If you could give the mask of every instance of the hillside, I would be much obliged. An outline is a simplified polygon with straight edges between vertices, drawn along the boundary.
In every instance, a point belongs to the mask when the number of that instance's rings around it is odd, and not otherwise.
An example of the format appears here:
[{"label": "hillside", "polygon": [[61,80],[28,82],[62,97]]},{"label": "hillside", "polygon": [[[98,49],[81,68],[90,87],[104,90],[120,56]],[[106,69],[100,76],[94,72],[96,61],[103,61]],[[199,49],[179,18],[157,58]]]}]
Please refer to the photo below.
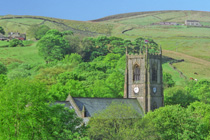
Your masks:
[{"label": "hillside", "polygon": [[83,36],[88,36],[105,35],[109,35],[111,31],[112,27],[112,25],[100,23],[93,23],[81,21],[67,20],[54,18],[37,16],[19,16],[11,15],[8,15],[0,17],[0,25],[4,28],[6,32],[12,32],[17,31],[21,33],[27,33],[27,30],[30,26],[35,25],[44,25],[42,24],[49,26],[50,28],[57,29],[61,31],[70,30],[72,30],[75,34]]},{"label": "hillside", "polygon": [[[75,34],[83,37],[87,36],[91,36],[110,35],[132,40],[138,37],[151,38],[155,40],[165,51],[163,52],[165,56],[172,57],[175,59],[183,59],[186,61],[172,64],[185,75],[189,78],[190,77],[201,79],[210,79],[210,76],[208,72],[210,70],[210,66],[205,64],[210,61],[209,51],[210,53],[210,28],[207,26],[210,26],[210,12],[194,11],[180,11],[174,10],[172,11],[161,11],[139,12],[122,14],[110,16],[90,21],[80,21],[66,20],[46,17],[36,16],[20,16],[8,15],[0,17],[0,25],[7,30],[5,32],[16,31],[23,33],[27,33],[27,29],[32,25],[40,25],[45,24],[51,28],[55,28],[61,31],[68,30],[72,30]],[[184,25],[185,20],[198,20],[204,26],[198,27],[190,27]],[[171,72],[174,69],[169,68],[169,66],[164,65],[165,71],[172,73],[175,79],[180,80],[179,74],[175,70],[175,73]],[[173,22],[178,24],[176,25],[159,25],[164,22],[168,23]],[[195,72],[200,74],[198,75],[194,75]]]},{"label": "hillside", "polygon": [[[166,56],[173,56],[174,59],[186,59],[186,61],[179,63],[173,64],[188,77],[195,77],[199,79],[210,79],[208,72],[210,70],[210,66],[205,64],[210,61],[210,54],[209,56],[210,48],[210,27],[210,12],[194,11],[153,11],[149,12],[143,12],[129,13],[110,16],[95,20],[91,21],[99,23],[104,22],[117,25],[112,31],[112,35],[118,36],[124,38],[130,39],[132,40],[140,36],[147,38],[151,38],[155,40],[165,50],[171,50],[169,51],[165,51],[164,54]],[[204,26],[198,27],[188,26],[184,25],[185,20],[197,20]],[[165,22],[170,23],[177,23],[177,25],[160,25]],[[194,75],[195,71],[199,71],[199,75]],[[199,61],[203,59],[202,63]]]}]

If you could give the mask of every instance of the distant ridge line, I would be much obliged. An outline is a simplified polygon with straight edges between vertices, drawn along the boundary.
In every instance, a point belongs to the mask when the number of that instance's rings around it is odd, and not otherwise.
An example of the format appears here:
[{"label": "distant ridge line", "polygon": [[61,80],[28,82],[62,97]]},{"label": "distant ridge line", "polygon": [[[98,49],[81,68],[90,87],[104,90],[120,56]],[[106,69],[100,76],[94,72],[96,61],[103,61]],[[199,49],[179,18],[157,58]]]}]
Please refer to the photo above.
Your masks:
[{"label": "distant ridge line", "polygon": [[92,22],[99,22],[111,20],[116,19],[121,19],[125,18],[132,17],[140,15],[150,14],[154,13],[154,15],[162,13],[173,12],[189,11],[204,12],[208,12],[210,11],[205,11],[189,10],[162,10],[160,11],[151,11],[139,12],[135,12],[127,13],[119,14],[108,16],[101,18],[93,20],[89,20]]},{"label": "distant ridge line", "polygon": [[126,13],[114,15],[108,16],[101,18],[93,20],[90,21],[94,22],[98,22],[110,20],[115,19],[120,19],[130,17],[141,15],[147,14],[150,13],[156,13],[154,14],[161,13],[174,12],[178,12],[183,11],[185,10],[164,10],[162,11],[153,11],[139,12]]},{"label": "distant ridge line", "polygon": [[[90,31],[86,31],[74,28],[68,25],[67,25],[61,21],[63,19],[55,18],[40,16],[36,16],[22,15],[24,16],[18,15],[19,16],[15,15],[9,15],[11,16],[6,16],[0,17],[0,21],[2,19],[21,19],[25,18],[34,19],[39,19],[45,21],[43,22],[47,21],[60,25],[64,26],[66,29],[71,30],[74,32],[83,33],[89,34],[100,35],[104,35],[103,33],[99,33]],[[80,21],[83,22],[87,22],[85,21]],[[20,24],[24,25],[23,23]],[[66,20],[65,18],[64,20]],[[59,21],[56,21],[57,20]]]}]

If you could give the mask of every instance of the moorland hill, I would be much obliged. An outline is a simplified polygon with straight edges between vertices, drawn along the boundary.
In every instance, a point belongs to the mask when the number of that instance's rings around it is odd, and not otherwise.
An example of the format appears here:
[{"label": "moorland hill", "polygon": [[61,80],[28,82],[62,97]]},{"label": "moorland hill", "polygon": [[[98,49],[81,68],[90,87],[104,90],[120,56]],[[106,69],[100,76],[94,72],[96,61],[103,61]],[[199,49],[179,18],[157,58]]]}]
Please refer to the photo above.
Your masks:
[{"label": "moorland hill", "polygon": [[[4,28],[6,32],[15,31],[22,33],[27,33],[28,27],[35,25],[46,25],[51,28],[61,30],[59,31],[71,30],[77,35],[84,37],[91,36],[99,36],[104,35],[121,37],[121,38],[133,40],[138,37],[151,38],[155,40],[165,51],[163,51],[164,55],[168,57],[172,57],[174,59],[183,59],[186,60],[178,63],[173,63],[171,67],[168,63],[163,66],[165,71],[177,76],[173,77],[178,80],[180,75],[180,70],[187,78],[192,77],[198,79],[210,79],[210,75],[209,72],[210,68],[209,64],[210,58],[209,54],[210,50],[210,28],[207,26],[210,26],[210,12],[196,11],[183,11],[174,10],[170,11],[160,11],[140,12],[120,14],[89,21],[81,21],[67,20],[47,17],[37,16],[22,16],[10,15],[0,16],[0,25]],[[198,27],[192,26],[186,26],[185,23],[186,20],[195,20],[199,21],[203,25]],[[177,23],[174,25],[165,25],[162,23]],[[175,66],[179,71],[173,71]],[[198,75],[193,74],[198,72]]]}]

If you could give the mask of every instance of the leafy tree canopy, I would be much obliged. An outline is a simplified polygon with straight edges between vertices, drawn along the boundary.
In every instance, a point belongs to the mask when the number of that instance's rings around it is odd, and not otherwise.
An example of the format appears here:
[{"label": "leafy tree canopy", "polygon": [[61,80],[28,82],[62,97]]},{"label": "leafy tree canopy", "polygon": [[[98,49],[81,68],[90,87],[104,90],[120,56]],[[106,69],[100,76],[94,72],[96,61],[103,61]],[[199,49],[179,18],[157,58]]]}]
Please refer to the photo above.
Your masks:
[{"label": "leafy tree canopy", "polygon": [[141,49],[142,54],[144,52],[146,52],[146,48],[148,48],[149,52],[150,53],[159,53],[159,49],[158,45],[154,40],[150,39],[147,40],[143,38],[137,38],[134,42],[128,41],[130,40],[125,40],[121,38],[116,37],[112,37],[100,36],[96,38],[85,38],[82,42],[84,48],[83,48],[85,53],[84,58],[87,61],[92,60],[97,57],[100,56],[104,56],[110,53],[120,54],[121,56],[125,54],[126,47],[128,47],[128,53],[139,53]]},{"label": "leafy tree canopy", "polygon": [[197,82],[193,81],[188,84],[188,86],[186,86],[186,88],[187,92],[197,98],[202,102],[206,103],[210,103],[210,81],[206,80],[201,80]]},{"label": "leafy tree canopy", "polygon": [[133,131],[134,125],[141,117],[141,115],[136,112],[131,106],[125,104],[121,104],[116,102],[114,102],[104,110],[100,112],[94,116],[90,119],[89,124],[90,128],[88,129],[88,133],[91,139],[105,139],[109,140],[111,139],[122,140],[133,139],[132,135],[134,134],[130,131]]},{"label": "leafy tree canopy", "polygon": [[18,39],[12,39],[11,41],[10,39],[9,46],[10,47],[23,46],[24,46],[23,41]]},{"label": "leafy tree canopy", "polygon": [[4,35],[5,33],[4,29],[2,29],[4,28],[0,26],[0,33]]},{"label": "leafy tree canopy", "polygon": [[[120,57],[120,54],[109,53],[108,55],[95,58],[92,62],[81,62],[81,56],[80,58],[78,54],[72,54],[69,56],[67,55],[63,63],[68,64],[77,64],[71,72],[67,72],[60,74],[57,78],[57,83],[50,88],[49,94],[53,96],[56,100],[65,100],[65,99],[70,92],[73,97],[107,97],[114,98],[121,97],[123,96],[124,86],[124,82],[125,56]],[[50,74],[45,74],[40,77],[45,77],[44,75],[48,75]],[[45,80],[49,81],[49,79]]]},{"label": "leafy tree canopy", "polygon": [[27,79],[17,79],[15,80],[11,80],[7,82],[2,91],[0,91],[0,113],[1,111],[0,120],[0,139],[7,139],[8,137],[12,139],[76,139],[82,136],[85,132],[86,128],[82,126],[78,127],[83,121],[75,116],[74,110],[70,110],[61,105],[56,105],[49,102],[50,100],[46,93],[46,89],[45,85],[37,81],[31,81]]},{"label": "leafy tree canopy", "polygon": [[199,125],[200,124],[200,120],[199,119],[194,117],[192,113],[193,112],[188,111],[184,108],[178,105],[174,105],[172,106],[167,106],[157,109],[153,112],[149,112],[143,119],[145,119],[152,122],[154,125],[155,123],[155,128],[160,139],[177,139],[175,140],[184,139],[203,139],[203,135],[201,131],[202,129],[203,131],[203,126]]},{"label": "leafy tree canopy", "polygon": [[163,80],[164,88],[173,87],[175,85],[175,81],[172,79],[172,75],[168,73],[164,72],[163,73]]},{"label": "leafy tree canopy", "polygon": [[38,27],[33,27],[37,29],[33,29],[35,30],[35,37],[38,41],[39,40],[51,29],[49,27],[45,25],[42,25]]},{"label": "leafy tree canopy", "polygon": [[68,42],[66,41],[62,35],[62,33],[56,30],[49,30],[46,34],[46,35],[42,37],[39,41],[37,45],[39,49],[39,54],[45,59],[46,63],[53,62],[51,61],[59,60],[63,59],[66,53],[66,50],[69,46]]},{"label": "leafy tree canopy", "polygon": [[198,100],[198,98],[189,93],[185,90],[185,88],[177,86],[175,87],[169,88],[164,90],[164,104],[167,105],[174,105],[178,104],[182,106],[182,107],[186,107],[192,103]]}]

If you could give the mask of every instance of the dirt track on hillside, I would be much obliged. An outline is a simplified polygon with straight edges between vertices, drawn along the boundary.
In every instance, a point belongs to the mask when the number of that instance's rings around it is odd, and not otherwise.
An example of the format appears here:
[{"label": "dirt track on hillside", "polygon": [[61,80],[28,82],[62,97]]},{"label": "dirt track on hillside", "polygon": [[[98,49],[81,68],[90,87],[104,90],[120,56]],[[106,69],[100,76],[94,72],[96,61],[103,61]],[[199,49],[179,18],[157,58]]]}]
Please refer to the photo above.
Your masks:
[{"label": "dirt track on hillside", "polygon": [[210,67],[210,62],[209,61],[198,58],[191,56],[181,53],[167,50],[163,50],[163,55],[169,57],[176,59],[185,59],[183,60],[187,61],[203,65]]}]

